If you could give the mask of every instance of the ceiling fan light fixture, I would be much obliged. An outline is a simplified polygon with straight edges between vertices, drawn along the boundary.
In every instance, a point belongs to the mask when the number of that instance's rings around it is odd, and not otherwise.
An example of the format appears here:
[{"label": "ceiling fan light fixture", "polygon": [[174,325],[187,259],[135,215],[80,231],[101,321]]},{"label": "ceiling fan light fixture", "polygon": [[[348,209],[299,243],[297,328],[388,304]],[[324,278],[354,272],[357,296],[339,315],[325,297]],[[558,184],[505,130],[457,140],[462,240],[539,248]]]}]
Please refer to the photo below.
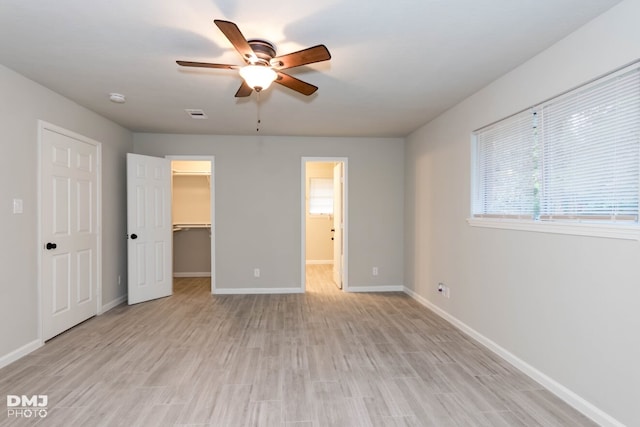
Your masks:
[{"label": "ceiling fan light fixture", "polygon": [[277,77],[277,73],[270,67],[262,65],[248,65],[241,68],[239,72],[241,76],[250,87],[258,92],[267,89]]},{"label": "ceiling fan light fixture", "polygon": [[247,66],[201,62],[183,61],[176,61],[180,66],[238,70],[243,81],[235,96],[237,98],[250,96],[253,91],[259,92],[269,87],[274,80],[279,84],[306,96],[310,96],[317,91],[318,87],[291,76],[283,71],[288,69],[319,62],[330,60],[332,56],[325,45],[318,45],[283,55],[276,56],[276,50],[274,44],[264,39],[246,39],[236,24],[232,22],[218,19],[213,21],[241,56]]}]

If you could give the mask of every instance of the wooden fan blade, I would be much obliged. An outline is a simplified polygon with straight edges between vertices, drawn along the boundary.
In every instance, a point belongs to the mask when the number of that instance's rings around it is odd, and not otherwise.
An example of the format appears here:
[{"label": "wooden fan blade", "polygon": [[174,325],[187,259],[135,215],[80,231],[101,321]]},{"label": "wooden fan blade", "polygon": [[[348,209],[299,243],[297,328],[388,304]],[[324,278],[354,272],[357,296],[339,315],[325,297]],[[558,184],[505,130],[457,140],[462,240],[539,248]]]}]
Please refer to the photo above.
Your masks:
[{"label": "wooden fan blade", "polygon": [[242,84],[238,90],[235,95],[235,97],[246,97],[250,96],[253,90],[247,83],[243,80]]},{"label": "wooden fan blade", "polygon": [[202,62],[198,62],[184,61],[179,60],[175,62],[179,65],[190,67],[212,68],[221,69],[239,69],[241,66],[226,64],[206,63]]},{"label": "wooden fan blade", "polygon": [[299,66],[323,61],[331,59],[330,51],[323,45],[318,45],[309,48],[274,58],[271,61],[272,66],[276,69],[281,70]]},{"label": "wooden fan blade", "polygon": [[304,95],[308,96],[312,94],[317,91],[318,87],[305,82],[282,72],[277,72],[278,76],[275,82],[294,90]]},{"label": "wooden fan blade", "polygon": [[249,59],[255,57],[255,53],[235,23],[222,20],[214,20],[214,22],[235,48],[238,51],[245,61],[249,62]]}]

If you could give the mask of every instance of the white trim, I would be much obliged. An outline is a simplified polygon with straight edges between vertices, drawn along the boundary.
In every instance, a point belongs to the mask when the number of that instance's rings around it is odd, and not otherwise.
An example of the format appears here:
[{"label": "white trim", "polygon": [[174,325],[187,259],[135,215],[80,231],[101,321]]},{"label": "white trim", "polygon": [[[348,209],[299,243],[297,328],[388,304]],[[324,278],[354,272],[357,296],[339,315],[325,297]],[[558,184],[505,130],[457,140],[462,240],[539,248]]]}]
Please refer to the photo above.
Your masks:
[{"label": "white trim", "polygon": [[513,230],[535,232],[607,238],[631,240],[640,240],[640,226],[636,225],[632,226],[628,225],[605,224],[601,224],[581,222],[553,222],[526,220],[483,218],[468,218],[467,221],[470,226]]},{"label": "white trim", "polygon": [[9,365],[34,351],[43,346],[44,342],[40,339],[36,339],[25,345],[1,357],[0,358],[0,369]]},{"label": "white trim", "polygon": [[404,286],[400,285],[388,285],[386,286],[352,286],[346,291],[355,293],[368,292],[404,292],[405,290]]},{"label": "white trim", "polygon": [[37,246],[39,249],[37,252],[37,295],[38,317],[37,335],[40,341],[42,341],[44,316],[43,315],[42,294],[42,248],[44,244],[42,237],[42,142],[44,130],[48,130],[80,141],[91,145],[96,148],[96,286],[94,291],[96,292],[96,315],[102,314],[102,196],[102,143],[93,139],[61,127],[42,120],[38,120],[37,163]]},{"label": "white trim", "polygon": [[610,415],[600,409],[572,391],[494,342],[455,317],[451,315],[414,291],[404,286],[404,292],[415,300],[477,341],[488,349],[508,362],[571,406],[598,424],[604,427],[624,427],[624,424],[620,422]]},{"label": "white trim", "polygon": [[182,278],[201,277],[211,277],[211,272],[175,272],[174,270],[173,277],[176,278]]},{"label": "white trim", "polygon": [[121,304],[126,302],[127,300],[127,295],[123,295],[102,306],[102,310],[100,314],[103,314]]},{"label": "white trim", "polygon": [[[216,261],[215,243],[216,239],[215,226],[215,156],[203,155],[166,155],[165,158],[172,160],[182,160],[201,161],[206,160],[210,161],[211,166],[210,171],[210,222],[209,226],[211,233],[211,250],[211,271],[207,273],[177,273],[173,272],[173,277],[211,277],[211,293],[214,294],[218,293],[216,289],[216,282],[215,278],[216,274]],[[182,276],[182,274],[197,274],[197,276]],[[173,252],[173,243],[172,245],[172,254]],[[174,173],[172,169],[171,173]]]},{"label": "white trim", "polygon": [[349,287],[348,282],[348,222],[349,211],[348,202],[349,198],[348,193],[348,157],[313,157],[303,156],[301,159],[301,247],[301,260],[300,264],[301,268],[301,277],[300,292],[304,293],[306,289],[306,221],[307,217],[306,212],[306,162],[341,162],[343,165],[343,201],[342,205],[343,209],[343,228],[342,232],[343,240],[343,260],[342,271],[343,291],[348,291]]},{"label": "white trim", "polygon": [[102,246],[103,242],[102,233],[102,202],[103,198],[102,183],[102,143],[97,142],[97,163],[96,167],[97,171],[97,181],[96,185],[97,189],[97,211],[96,215],[97,245],[97,273],[97,309],[96,314],[98,315],[102,314],[102,307],[103,303],[102,296],[102,286],[103,264]]},{"label": "white trim", "polygon": [[306,265],[331,265],[333,264],[333,260],[331,259],[329,260],[306,260]]},{"label": "white trim", "polygon": [[296,288],[220,288],[216,289],[215,294],[222,295],[236,295],[259,294],[295,294],[304,293],[303,289],[295,287]]}]

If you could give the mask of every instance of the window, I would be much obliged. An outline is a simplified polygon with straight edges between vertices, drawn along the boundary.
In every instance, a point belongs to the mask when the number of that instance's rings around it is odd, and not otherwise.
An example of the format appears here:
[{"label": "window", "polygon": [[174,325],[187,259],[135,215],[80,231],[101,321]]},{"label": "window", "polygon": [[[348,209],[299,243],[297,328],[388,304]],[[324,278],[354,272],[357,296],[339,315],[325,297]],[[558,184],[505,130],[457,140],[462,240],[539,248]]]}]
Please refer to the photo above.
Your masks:
[{"label": "window", "polygon": [[529,111],[519,114],[482,131],[477,134],[477,173],[476,180],[477,190],[474,205],[474,212],[477,216],[498,217],[523,218],[533,219],[534,215],[536,176],[536,168],[534,162],[535,146],[533,114]]},{"label": "window", "polygon": [[540,222],[624,223],[638,226],[640,182],[640,64],[635,64],[475,132],[475,164],[472,209],[474,218],[525,220]]},{"label": "window", "polygon": [[333,178],[310,178],[309,185],[309,214],[314,215],[329,215],[333,214]]}]

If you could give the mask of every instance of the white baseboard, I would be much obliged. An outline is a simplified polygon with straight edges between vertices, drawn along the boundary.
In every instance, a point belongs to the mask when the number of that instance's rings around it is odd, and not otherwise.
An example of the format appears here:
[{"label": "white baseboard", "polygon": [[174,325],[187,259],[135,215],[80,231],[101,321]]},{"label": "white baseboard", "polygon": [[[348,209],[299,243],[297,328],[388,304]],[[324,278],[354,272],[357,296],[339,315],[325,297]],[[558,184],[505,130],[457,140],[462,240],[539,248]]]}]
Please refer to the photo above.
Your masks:
[{"label": "white baseboard", "polygon": [[360,292],[404,292],[405,288],[402,286],[389,285],[391,286],[350,286],[344,291],[349,292],[355,292],[353,293]]},{"label": "white baseboard", "polygon": [[37,339],[5,355],[0,358],[0,368],[2,368],[25,356],[43,346],[43,340]]},{"label": "white baseboard", "polygon": [[179,278],[202,277],[211,277],[211,272],[174,272],[172,277]]},{"label": "white baseboard", "polygon": [[304,293],[303,289],[299,288],[221,288],[217,288],[213,290],[213,294],[226,295],[230,295],[263,294],[289,294]]},{"label": "white baseboard", "polygon": [[333,260],[306,260],[306,264],[309,265],[331,265],[333,264]]},{"label": "white baseboard", "polygon": [[470,336],[490,350],[508,362],[571,406],[601,426],[606,427],[625,427],[625,425],[561,384],[527,363],[499,345],[440,308],[428,300],[405,286],[403,291],[421,304],[429,309]]},{"label": "white baseboard", "polygon": [[108,303],[102,306],[102,310],[100,314],[103,314],[108,311],[123,303],[127,301],[127,295],[123,295]]}]

